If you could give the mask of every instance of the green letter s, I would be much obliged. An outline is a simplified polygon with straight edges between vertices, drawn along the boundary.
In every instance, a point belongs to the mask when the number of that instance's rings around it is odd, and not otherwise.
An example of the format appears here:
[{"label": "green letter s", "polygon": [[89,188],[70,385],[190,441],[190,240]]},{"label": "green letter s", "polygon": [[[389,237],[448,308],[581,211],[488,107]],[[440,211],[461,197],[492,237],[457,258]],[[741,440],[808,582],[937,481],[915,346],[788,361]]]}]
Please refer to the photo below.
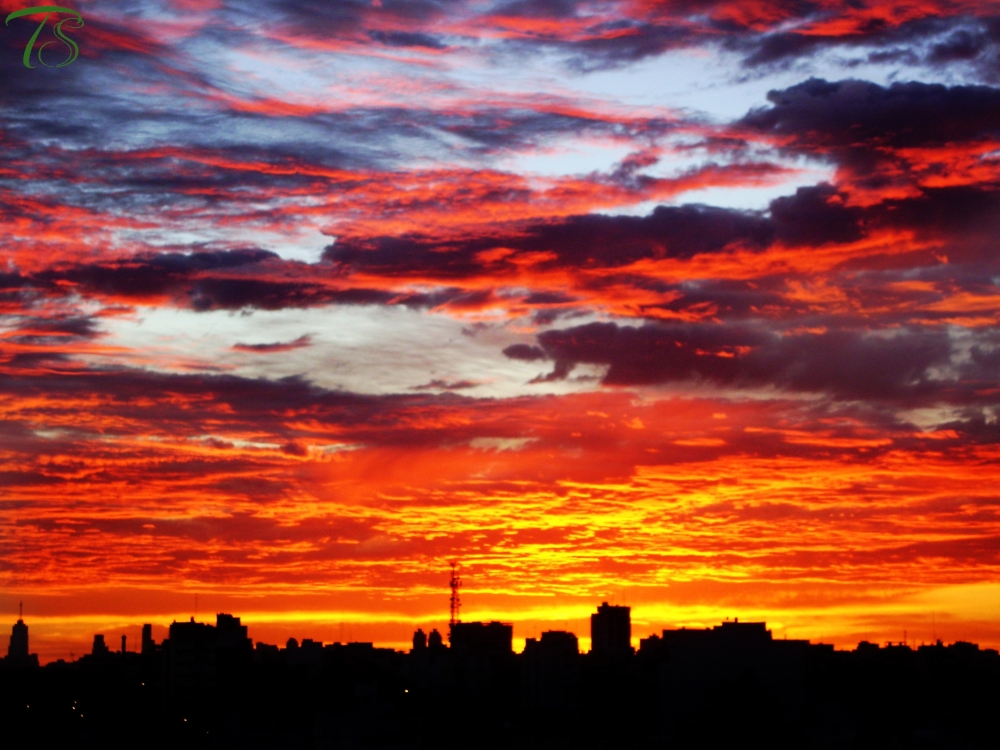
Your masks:
[{"label": "green letter s", "polygon": [[[77,24],[71,28],[78,29],[84,25],[81,19],[71,19],[60,20],[54,27],[54,34],[68,46],[71,50],[70,58],[61,63],[56,65],[56,67],[62,67],[70,64],[77,59],[79,52],[79,48],[75,41],[68,37],[62,30],[62,25],[68,21],[73,21]],[[41,56],[41,50],[45,45],[39,48],[39,61],[43,63]]]}]

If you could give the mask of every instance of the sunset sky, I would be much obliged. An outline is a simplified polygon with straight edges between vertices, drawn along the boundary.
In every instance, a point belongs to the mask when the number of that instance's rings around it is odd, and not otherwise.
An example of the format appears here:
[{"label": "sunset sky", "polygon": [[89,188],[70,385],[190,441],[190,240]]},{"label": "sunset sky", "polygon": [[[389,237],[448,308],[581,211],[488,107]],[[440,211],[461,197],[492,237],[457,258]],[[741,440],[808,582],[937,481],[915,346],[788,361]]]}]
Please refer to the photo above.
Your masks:
[{"label": "sunset sky", "polygon": [[[589,649],[589,615],[602,600],[632,606],[634,640],[667,627],[714,625],[726,618],[766,620],[775,635],[854,647],[858,641],[1000,640],[1000,2],[909,0],[601,0],[103,0],[68,4],[83,15],[77,61],[51,68],[69,55],[47,22],[28,70],[21,56],[42,15],[12,19],[0,35],[0,656],[21,602],[42,662],[88,652],[95,632],[134,644],[145,621],[159,640],[172,620],[238,614],[255,640],[364,640],[402,649],[415,628],[447,628],[449,559],[462,563],[462,618],[513,621],[516,646],[547,629],[573,629]],[[3,17],[31,1],[0,0]]]}]

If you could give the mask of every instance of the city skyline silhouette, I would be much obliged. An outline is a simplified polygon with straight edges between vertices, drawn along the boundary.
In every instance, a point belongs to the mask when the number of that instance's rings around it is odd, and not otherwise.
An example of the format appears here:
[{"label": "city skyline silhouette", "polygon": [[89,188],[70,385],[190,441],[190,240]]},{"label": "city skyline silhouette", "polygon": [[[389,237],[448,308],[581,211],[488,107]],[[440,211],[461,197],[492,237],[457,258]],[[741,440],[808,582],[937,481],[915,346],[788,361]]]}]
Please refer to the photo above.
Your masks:
[{"label": "city skyline silhouette", "polygon": [[[154,747],[181,742],[194,747],[272,746],[276,743],[321,748],[402,747],[646,747],[698,741],[713,747],[733,742],[767,741],[778,747],[867,747],[890,741],[905,747],[1000,747],[987,706],[1000,695],[1000,653],[968,643],[920,645],[859,643],[851,652],[802,640],[775,639],[764,622],[727,621],[709,628],[669,628],[641,639],[638,650],[631,646],[631,608],[602,602],[591,616],[591,652],[581,653],[577,634],[553,629],[527,639],[522,653],[514,653],[511,623],[452,620],[445,639],[438,630],[415,629],[409,651],[380,648],[369,642],[329,643],[291,637],[282,646],[253,641],[238,615],[217,613],[214,625],[190,619],[169,625],[169,637],[157,644],[147,623],[138,650],[129,651],[123,635],[119,651],[110,649],[104,634],[94,634],[91,652],[70,663],[61,659],[41,667],[29,651],[29,628],[21,618],[15,623],[7,656],[0,663],[0,724],[18,737],[125,747],[142,737]],[[916,694],[924,697],[918,712],[906,707]]]}]

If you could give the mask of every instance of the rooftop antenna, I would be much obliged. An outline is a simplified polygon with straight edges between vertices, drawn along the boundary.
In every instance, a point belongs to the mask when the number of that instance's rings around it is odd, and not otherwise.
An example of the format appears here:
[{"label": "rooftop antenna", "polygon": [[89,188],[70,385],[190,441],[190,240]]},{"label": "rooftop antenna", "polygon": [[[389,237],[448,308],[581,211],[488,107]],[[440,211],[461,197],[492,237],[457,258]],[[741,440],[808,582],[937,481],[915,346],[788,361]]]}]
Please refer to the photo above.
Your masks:
[{"label": "rooftop antenna", "polygon": [[449,631],[456,624],[460,622],[459,616],[461,603],[460,601],[459,590],[462,586],[462,582],[458,575],[458,565],[456,561],[451,561],[451,576],[449,585],[451,589]]},{"label": "rooftop antenna", "polygon": [[19,603],[19,621],[23,621],[23,601],[22,601],[20,602]]}]

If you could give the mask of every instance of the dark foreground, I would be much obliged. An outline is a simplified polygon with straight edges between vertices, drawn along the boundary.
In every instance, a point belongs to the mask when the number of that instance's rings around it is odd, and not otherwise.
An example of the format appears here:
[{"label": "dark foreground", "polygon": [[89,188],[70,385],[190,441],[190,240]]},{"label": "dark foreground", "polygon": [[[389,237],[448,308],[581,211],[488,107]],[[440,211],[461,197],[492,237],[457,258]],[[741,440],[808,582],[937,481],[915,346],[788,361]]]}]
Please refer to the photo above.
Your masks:
[{"label": "dark foreground", "polygon": [[510,649],[509,626],[469,623],[448,648],[433,633],[429,643],[419,632],[412,652],[403,653],[359,643],[325,645],[308,641],[282,648],[251,643],[238,619],[222,615],[216,626],[176,622],[164,644],[143,643],[143,652],[110,652],[102,646],[76,662],[38,666],[10,659],[0,662],[0,731],[4,747],[143,748],[456,748],[686,748],[763,746],[777,748],[1000,748],[1000,656],[971,644],[880,647],[864,643],[850,653],[806,642],[773,640],[762,623],[728,623],[709,630],[675,630],[644,640],[638,652],[578,654],[574,635],[551,631],[516,655]]}]

